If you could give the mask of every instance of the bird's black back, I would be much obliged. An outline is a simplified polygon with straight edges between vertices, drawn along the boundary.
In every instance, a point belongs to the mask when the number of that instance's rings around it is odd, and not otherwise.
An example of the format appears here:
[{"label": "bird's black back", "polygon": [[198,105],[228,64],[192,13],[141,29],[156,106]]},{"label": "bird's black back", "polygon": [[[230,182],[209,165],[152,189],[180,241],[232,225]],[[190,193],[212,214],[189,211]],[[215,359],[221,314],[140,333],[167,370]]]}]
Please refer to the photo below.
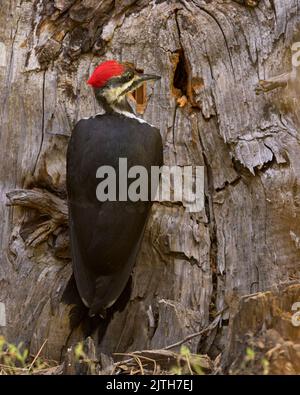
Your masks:
[{"label": "bird's black back", "polygon": [[151,166],[161,166],[163,162],[162,143],[159,131],[148,124],[114,113],[79,121],[75,127],[70,140],[67,155],[67,187],[69,207],[71,246],[74,272],[78,290],[85,304],[89,307],[92,314],[104,312],[106,308],[112,305],[122,292],[128,280],[134,263],[145,224],[151,205],[150,201],[144,202],[118,201],[118,187],[117,191],[117,201],[100,202],[97,198],[96,193],[97,186],[101,180],[96,178],[97,169],[101,166],[111,166],[115,169],[118,182],[119,170],[119,158],[127,158],[128,168],[138,165],[145,167],[149,175],[149,184]]}]

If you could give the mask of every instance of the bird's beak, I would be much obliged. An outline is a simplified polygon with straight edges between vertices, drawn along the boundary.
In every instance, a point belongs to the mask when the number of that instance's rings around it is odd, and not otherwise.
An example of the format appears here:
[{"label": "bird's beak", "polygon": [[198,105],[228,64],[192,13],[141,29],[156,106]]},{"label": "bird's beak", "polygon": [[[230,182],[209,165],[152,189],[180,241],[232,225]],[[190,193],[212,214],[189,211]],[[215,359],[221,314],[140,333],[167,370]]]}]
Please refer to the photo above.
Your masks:
[{"label": "bird's beak", "polygon": [[122,92],[122,95],[126,94],[135,90],[141,86],[144,82],[152,80],[153,81],[161,79],[161,77],[159,76],[147,74],[143,74],[141,75],[135,75],[134,79],[132,83],[126,90]]},{"label": "bird's beak", "polygon": [[138,77],[138,81],[141,83],[147,81],[154,80],[152,81],[159,80],[162,78],[159,76],[148,74],[143,74]]}]

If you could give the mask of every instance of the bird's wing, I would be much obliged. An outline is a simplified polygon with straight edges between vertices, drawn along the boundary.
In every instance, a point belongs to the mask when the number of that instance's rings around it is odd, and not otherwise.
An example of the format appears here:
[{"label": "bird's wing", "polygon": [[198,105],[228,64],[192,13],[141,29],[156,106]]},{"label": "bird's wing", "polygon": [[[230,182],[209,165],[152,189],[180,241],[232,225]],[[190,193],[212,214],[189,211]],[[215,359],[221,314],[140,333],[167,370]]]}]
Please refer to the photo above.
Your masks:
[{"label": "bird's wing", "polygon": [[151,202],[125,202],[117,201],[99,202],[96,197],[96,189],[99,182],[96,178],[97,168],[102,165],[112,165],[115,169],[117,165],[116,158],[123,157],[128,157],[130,163],[145,166],[150,170],[151,165],[160,165],[162,148],[159,132],[147,125],[137,132],[137,120],[128,120],[124,125],[124,119],[118,117],[112,126],[111,119],[104,116],[102,118],[79,122],[74,130],[69,144],[67,156],[67,188],[68,194],[70,234],[73,266],[75,278],[80,295],[83,301],[90,309],[91,314],[102,313],[115,302],[122,292],[130,276],[136,257],[149,211],[151,206]]},{"label": "bird's wing", "polygon": [[95,288],[95,280],[91,277],[91,273],[88,269],[84,264],[84,260],[82,255],[82,251],[80,247],[80,243],[78,242],[77,235],[75,230],[73,217],[69,209],[69,227],[70,243],[71,249],[74,275],[79,293],[82,300],[86,307],[89,307],[94,296]]}]

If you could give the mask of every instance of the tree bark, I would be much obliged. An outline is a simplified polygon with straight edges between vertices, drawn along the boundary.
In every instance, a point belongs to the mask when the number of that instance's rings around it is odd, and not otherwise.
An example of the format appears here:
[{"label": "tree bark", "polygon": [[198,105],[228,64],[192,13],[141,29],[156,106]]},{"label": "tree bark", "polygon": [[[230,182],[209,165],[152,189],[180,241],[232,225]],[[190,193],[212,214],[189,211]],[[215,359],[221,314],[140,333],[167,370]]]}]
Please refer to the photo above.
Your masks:
[{"label": "tree bark", "polygon": [[[208,353],[213,359],[221,353],[223,369],[227,370],[242,351],[237,339],[241,330],[236,324],[236,315],[245,303],[245,295],[267,292],[282,283],[299,282],[300,255],[299,244],[300,230],[299,213],[300,167],[299,120],[297,80],[270,86],[277,89],[256,95],[270,85],[261,82],[262,89],[256,89],[259,82],[292,72],[290,45],[299,39],[300,0],[264,0],[248,3],[220,0],[167,1],[105,0],[4,0],[0,6],[0,109],[1,129],[0,208],[2,223],[0,230],[0,301],[5,310],[5,325],[0,326],[0,333],[15,342],[23,341],[35,354],[47,338],[43,353],[49,358],[61,360],[67,348],[91,334],[95,337],[98,352],[105,356],[139,350],[163,348],[207,327],[221,310],[217,326],[186,343],[192,352]],[[147,103],[143,118],[160,129],[164,143],[164,160],[167,165],[205,165],[205,209],[199,213],[189,214],[181,203],[164,202],[154,204],[130,285],[106,322],[88,320],[75,290],[68,248],[68,238],[65,181],[65,159],[67,143],[73,127],[80,118],[90,116],[100,111],[86,80],[95,66],[105,59],[133,62],[137,69],[162,76],[161,82],[147,89]],[[295,291],[289,302],[296,302],[300,295]],[[287,302],[283,310],[290,314],[291,308]],[[268,314],[265,306],[261,311]]]}]

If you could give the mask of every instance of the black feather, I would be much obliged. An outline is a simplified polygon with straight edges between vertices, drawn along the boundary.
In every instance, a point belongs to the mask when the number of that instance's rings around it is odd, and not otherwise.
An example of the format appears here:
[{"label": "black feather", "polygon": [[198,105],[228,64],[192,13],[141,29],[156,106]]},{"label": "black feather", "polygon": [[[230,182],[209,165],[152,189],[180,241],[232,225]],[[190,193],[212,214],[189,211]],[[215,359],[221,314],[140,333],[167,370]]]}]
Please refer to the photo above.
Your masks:
[{"label": "black feather", "polygon": [[69,209],[69,220],[72,257],[75,279],[81,298],[90,309],[90,315],[99,314],[105,317],[105,310],[117,300],[127,283],[135,261],[151,205],[151,201],[145,202],[141,201],[135,202],[128,201],[102,202],[98,201],[96,195],[96,189],[100,180],[96,178],[96,171],[100,166],[107,165],[114,167],[118,178],[119,174],[119,158],[128,158],[128,168],[137,165],[143,166],[148,170],[150,187],[150,174],[151,166],[162,166],[163,162],[162,140],[159,131],[149,125],[116,113],[111,113],[84,120],[79,121],[74,129],[69,144],[67,156],[67,186]]}]

